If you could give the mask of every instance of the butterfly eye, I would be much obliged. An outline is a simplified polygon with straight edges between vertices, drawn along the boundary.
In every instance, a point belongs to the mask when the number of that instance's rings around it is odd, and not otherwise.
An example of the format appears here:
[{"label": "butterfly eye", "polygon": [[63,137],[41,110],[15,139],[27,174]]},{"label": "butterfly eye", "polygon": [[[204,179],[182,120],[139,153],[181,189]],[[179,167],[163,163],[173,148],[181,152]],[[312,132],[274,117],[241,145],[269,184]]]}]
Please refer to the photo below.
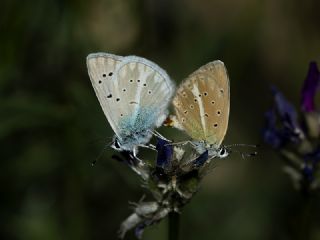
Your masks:
[{"label": "butterfly eye", "polygon": [[220,115],[221,113],[221,111],[219,109],[217,112],[217,115]]},{"label": "butterfly eye", "polygon": [[222,158],[227,157],[229,154],[227,150],[223,147],[219,150],[219,157]]},{"label": "butterfly eye", "polygon": [[215,128],[219,126],[218,125],[216,122],[214,125]]},{"label": "butterfly eye", "polygon": [[209,94],[206,92],[204,92],[204,96],[207,96]]},{"label": "butterfly eye", "polygon": [[112,76],[113,74],[113,72],[109,72],[109,74],[107,75]]},{"label": "butterfly eye", "polygon": [[113,144],[113,147],[116,149],[121,149],[121,147],[119,142],[116,138]]},{"label": "butterfly eye", "polygon": [[102,74],[102,77],[106,77],[106,74]]},{"label": "butterfly eye", "polygon": [[125,92],[126,92],[126,91],[125,87],[122,91]]},{"label": "butterfly eye", "polygon": [[211,101],[211,104],[214,105],[215,103],[215,101]]},{"label": "butterfly eye", "polygon": [[97,82],[100,84],[103,82],[100,80]]},{"label": "butterfly eye", "polygon": [[143,85],[144,87],[148,85],[146,84],[145,82]]},{"label": "butterfly eye", "polygon": [[134,81],[131,79],[128,81],[131,83]]}]

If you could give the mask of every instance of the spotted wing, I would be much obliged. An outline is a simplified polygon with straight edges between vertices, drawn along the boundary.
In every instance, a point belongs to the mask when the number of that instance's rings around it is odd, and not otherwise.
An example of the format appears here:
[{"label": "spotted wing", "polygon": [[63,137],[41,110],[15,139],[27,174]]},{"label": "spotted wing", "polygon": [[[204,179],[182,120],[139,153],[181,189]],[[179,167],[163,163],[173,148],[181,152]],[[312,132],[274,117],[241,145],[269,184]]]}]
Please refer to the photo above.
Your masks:
[{"label": "spotted wing", "polygon": [[[113,96],[106,100],[111,105],[115,106],[117,110],[112,113],[112,118],[117,120],[119,123],[119,128],[115,130],[116,134],[122,139],[124,132],[134,132],[138,135],[140,131],[151,130],[155,127],[160,125],[167,115],[167,107],[171,99],[174,92],[174,86],[166,72],[154,63],[146,59],[135,56],[129,56],[124,58],[122,62],[117,67],[112,80],[117,82],[117,86],[110,94]],[[145,139],[140,136],[142,140],[138,140],[140,144],[146,143],[151,138],[144,135]]]},{"label": "spotted wing", "polygon": [[226,69],[222,61],[213,61],[203,66],[189,76],[181,85],[178,89],[176,96],[174,97],[173,104],[175,108],[176,117],[179,124],[194,140],[204,140],[211,144],[220,145],[227,131],[230,106],[230,100],[229,81]]},{"label": "spotted wing", "polygon": [[105,53],[94,53],[87,56],[87,66],[90,79],[98,99],[101,106],[106,117],[115,133],[119,127],[119,122],[118,124],[117,118],[114,117],[114,113],[117,112],[117,106],[110,101],[112,96],[112,92],[115,92],[117,88],[117,81],[115,81],[113,77],[114,77],[117,66],[123,61],[123,57],[111,54]]}]

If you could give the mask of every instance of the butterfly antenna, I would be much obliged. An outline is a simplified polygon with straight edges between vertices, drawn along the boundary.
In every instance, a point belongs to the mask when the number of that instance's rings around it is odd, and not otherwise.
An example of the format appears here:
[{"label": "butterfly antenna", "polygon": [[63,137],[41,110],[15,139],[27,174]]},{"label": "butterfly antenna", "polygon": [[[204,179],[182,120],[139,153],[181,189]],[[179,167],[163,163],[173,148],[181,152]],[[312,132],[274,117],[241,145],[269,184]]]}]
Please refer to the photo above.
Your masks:
[{"label": "butterfly antenna", "polygon": [[235,147],[251,147],[256,148],[260,146],[257,144],[231,144],[229,145],[225,145],[226,148]]},{"label": "butterfly antenna", "polygon": [[197,147],[196,146],[193,142],[192,144],[192,141],[188,140],[184,141],[176,142],[170,142],[172,143],[165,144],[165,146],[169,145],[173,146],[177,146],[181,145],[179,146],[185,146],[183,145],[189,144],[193,146],[193,147]]},{"label": "butterfly antenna", "polygon": [[230,154],[231,153],[234,152],[239,154],[240,155],[242,159],[246,159],[247,158],[256,156],[258,153],[259,152],[254,151],[256,152],[247,153],[241,152],[243,151],[233,150],[229,149]]},{"label": "butterfly antenna", "polygon": [[238,150],[233,150],[230,148],[237,147],[247,147],[258,148],[259,146],[260,145],[250,144],[233,144],[229,145],[226,145],[225,147],[230,153],[232,152],[239,153],[243,159],[250,157],[253,157],[257,155],[259,153],[256,151],[250,153],[246,153]]},{"label": "butterfly antenna", "polygon": [[100,159],[107,148],[108,147],[113,143],[111,142],[109,142],[109,143],[105,145],[98,155],[95,160],[91,162],[91,166],[95,166],[98,160]]},{"label": "butterfly antenna", "polygon": [[89,144],[95,144],[105,142],[106,138],[107,140],[112,139],[113,139],[113,137],[98,137],[89,141]]}]

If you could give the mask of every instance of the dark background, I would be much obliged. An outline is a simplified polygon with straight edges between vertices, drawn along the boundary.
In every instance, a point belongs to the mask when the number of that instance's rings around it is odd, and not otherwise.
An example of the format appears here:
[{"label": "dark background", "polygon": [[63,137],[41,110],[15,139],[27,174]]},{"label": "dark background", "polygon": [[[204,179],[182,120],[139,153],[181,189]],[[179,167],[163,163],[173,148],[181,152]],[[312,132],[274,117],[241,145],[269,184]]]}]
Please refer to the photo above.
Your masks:
[{"label": "dark background", "polygon": [[[230,124],[225,143],[261,143],[261,131],[264,111],[271,105],[269,86],[275,83],[295,105],[299,106],[300,89],[307,72],[309,61],[319,59],[320,45],[319,16],[320,2],[315,0],[298,1],[286,0],[226,0],[222,1],[198,0],[175,1],[165,0],[91,0],[56,1],[52,0],[13,1],[3,0],[0,6],[0,137],[1,160],[0,183],[0,239],[36,240],[77,239],[116,239],[119,224],[129,215],[128,201],[138,201],[143,194],[138,177],[125,166],[111,159],[113,152],[109,147],[95,166],[91,165],[113,134],[96,98],[87,74],[85,59],[89,53],[102,51],[122,55],[134,54],[148,58],[163,67],[177,83],[200,66],[218,58],[226,63],[231,83],[231,107]],[[182,239],[243,239],[248,240],[289,239],[299,227],[301,200],[298,192],[292,186],[291,181],[282,171],[283,161],[263,143],[257,157],[243,160],[237,153],[218,163],[218,167],[206,177],[199,192],[184,210],[182,217]],[[166,239],[166,220],[148,230],[143,239]],[[312,239],[320,239],[319,212],[316,206],[311,211],[310,232]],[[159,129],[167,138],[186,139],[170,129]],[[128,239],[134,239],[133,234],[129,232]]]}]

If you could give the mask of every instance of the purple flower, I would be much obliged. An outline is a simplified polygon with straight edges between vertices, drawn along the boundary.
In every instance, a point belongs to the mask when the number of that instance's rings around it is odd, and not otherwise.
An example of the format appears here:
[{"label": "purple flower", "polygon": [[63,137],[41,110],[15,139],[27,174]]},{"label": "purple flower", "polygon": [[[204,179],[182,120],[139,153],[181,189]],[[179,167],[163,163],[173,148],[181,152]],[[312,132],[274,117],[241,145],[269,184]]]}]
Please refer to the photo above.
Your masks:
[{"label": "purple flower", "polygon": [[204,152],[194,160],[193,164],[195,165],[193,166],[199,167],[203,165],[208,159],[209,155],[208,154],[208,150],[207,150]]},{"label": "purple flower", "polygon": [[314,171],[313,167],[308,165],[304,165],[302,170],[304,178],[306,181],[311,182],[314,180]]},{"label": "purple flower", "polygon": [[298,134],[300,131],[300,129],[297,118],[297,113],[294,106],[283,96],[283,94],[274,87],[273,86],[272,91],[275,102],[275,107],[283,124],[284,128],[289,129],[287,130],[294,134]]},{"label": "purple flower", "polygon": [[309,66],[309,70],[301,92],[302,97],[301,102],[302,106],[302,110],[306,112],[311,112],[315,111],[315,106],[314,99],[320,84],[320,73],[317,67],[317,66],[316,62],[311,62]]},{"label": "purple flower", "polygon": [[274,109],[271,109],[265,113],[266,124],[263,134],[264,141],[270,145],[274,148],[278,148],[283,145],[284,141],[282,135],[276,126],[276,114]]},{"label": "purple flower", "polygon": [[152,220],[148,220],[150,219],[146,220],[140,224],[135,228],[135,235],[137,239],[142,239],[142,236],[144,232],[145,228],[153,224]]},{"label": "purple flower", "polygon": [[168,167],[168,166],[170,163],[173,156],[173,146],[167,141],[163,139],[159,138],[157,140],[156,149],[158,153],[156,163],[157,167],[164,168]]},{"label": "purple flower", "polygon": [[318,164],[320,160],[320,150],[318,146],[314,151],[305,155],[304,158],[305,163],[303,167],[303,172],[305,176],[306,179],[310,182],[312,182],[314,179],[315,172],[317,169]]},{"label": "purple flower", "polygon": [[320,160],[320,149],[318,145],[315,150],[315,151],[312,152],[305,155],[305,160],[310,162],[312,164],[317,164]]},{"label": "purple flower", "polygon": [[274,148],[279,148],[283,146],[287,143],[298,143],[301,139],[301,132],[300,126],[298,122],[297,113],[293,105],[284,97],[282,93],[278,91],[275,87],[272,87],[272,91],[274,98],[274,107],[270,110],[265,113],[265,117],[266,121],[264,130],[263,135],[264,141],[270,145]]},{"label": "purple flower", "polygon": [[265,113],[266,124],[263,133],[264,141],[278,151],[286,160],[286,171],[292,178],[296,187],[297,185],[303,194],[307,194],[314,190],[317,182],[318,168],[320,157],[319,135],[320,131],[320,114],[316,111],[315,106],[314,99],[320,84],[320,74],[315,62],[311,62],[308,73],[301,92],[301,105],[302,115],[299,119],[295,108],[274,86],[272,89],[274,100],[274,105],[270,110]]}]

